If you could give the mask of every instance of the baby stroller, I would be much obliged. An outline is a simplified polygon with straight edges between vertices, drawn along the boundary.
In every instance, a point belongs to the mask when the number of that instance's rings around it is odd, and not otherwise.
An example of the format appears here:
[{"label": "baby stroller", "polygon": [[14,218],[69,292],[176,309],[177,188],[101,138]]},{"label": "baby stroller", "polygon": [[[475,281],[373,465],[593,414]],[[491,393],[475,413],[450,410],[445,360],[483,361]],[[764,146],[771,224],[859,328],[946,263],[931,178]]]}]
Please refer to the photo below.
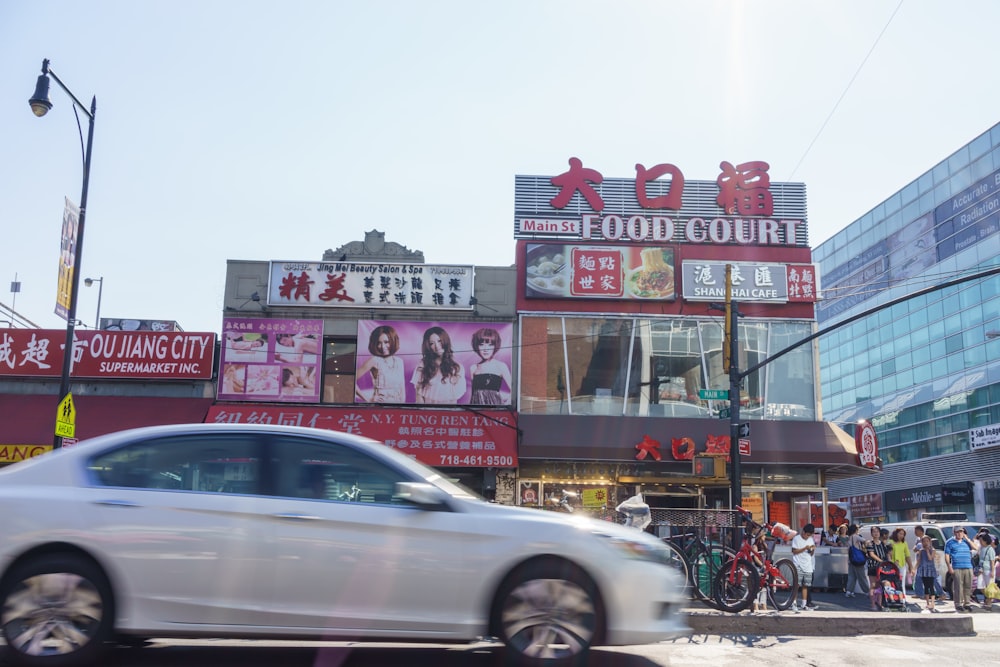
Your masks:
[{"label": "baby stroller", "polygon": [[902,586],[900,570],[893,562],[881,562],[877,569],[877,588],[875,592],[875,600],[878,607],[884,611],[908,611],[905,595]]}]

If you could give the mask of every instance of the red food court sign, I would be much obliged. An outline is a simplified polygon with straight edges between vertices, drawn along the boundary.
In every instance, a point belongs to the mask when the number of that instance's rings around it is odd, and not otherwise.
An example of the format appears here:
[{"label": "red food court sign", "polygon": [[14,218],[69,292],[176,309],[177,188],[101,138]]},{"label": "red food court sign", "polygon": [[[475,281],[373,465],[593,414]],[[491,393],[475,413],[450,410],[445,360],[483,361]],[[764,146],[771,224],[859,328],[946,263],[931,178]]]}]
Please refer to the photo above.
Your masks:
[{"label": "red food court sign", "polygon": [[[125,331],[76,331],[74,337],[72,376],[76,377],[118,379],[211,379],[213,375],[215,344],[215,333]],[[19,329],[0,329],[0,376],[59,377],[62,372],[66,335],[65,330]]]},{"label": "red food court sign", "polygon": [[349,407],[341,408],[329,407],[242,405],[213,405],[206,418],[206,423],[262,423],[319,428],[359,435],[379,441],[425,464],[436,467],[517,467],[517,434],[515,417],[511,412],[499,410],[478,410],[474,412],[455,410],[402,409]]},{"label": "red food court sign", "polygon": [[635,178],[608,178],[579,158],[571,157],[567,171],[554,176],[516,176],[515,181],[515,239],[557,238],[632,243],[675,243],[679,244],[808,247],[804,183],[772,183],[767,162],[753,161],[735,164],[723,160],[716,181],[688,181],[677,166],[667,162],[648,167],[637,163]]}]

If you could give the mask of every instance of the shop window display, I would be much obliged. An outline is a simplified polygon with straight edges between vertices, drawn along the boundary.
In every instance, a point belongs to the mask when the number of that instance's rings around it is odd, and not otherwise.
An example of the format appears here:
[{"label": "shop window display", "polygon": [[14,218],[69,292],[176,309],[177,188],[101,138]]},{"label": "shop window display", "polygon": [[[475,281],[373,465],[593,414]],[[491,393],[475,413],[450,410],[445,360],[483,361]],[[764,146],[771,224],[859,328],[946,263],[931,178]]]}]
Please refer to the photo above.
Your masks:
[{"label": "shop window display", "polygon": [[[717,418],[721,409],[728,408],[728,401],[702,399],[698,393],[703,389],[728,389],[729,379],[723,368],[721,349],[724,339],[720,320],[565,317],[523,317],[521,327],[521,382],[520,411],[527,413],[578,414]],[[805,345],[746,377],[741,394],[741,404],[747,418],[776,419],[815,419],[814,346]],[[809,323],[751,321],[740,324],[739,367],[753,366],[811,333]]]}]

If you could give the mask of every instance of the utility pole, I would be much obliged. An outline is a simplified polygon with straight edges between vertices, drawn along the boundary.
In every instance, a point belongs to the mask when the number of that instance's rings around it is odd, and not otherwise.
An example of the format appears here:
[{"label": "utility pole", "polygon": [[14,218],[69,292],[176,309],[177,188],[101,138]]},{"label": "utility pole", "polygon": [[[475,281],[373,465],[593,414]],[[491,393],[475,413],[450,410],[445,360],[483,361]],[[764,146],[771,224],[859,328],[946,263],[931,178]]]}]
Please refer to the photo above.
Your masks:
[{"label": "utility pole", "polygon": [[741,377],[739,369],[739,355],[738,322],[739,317],[738,304],[732,300],[732,265],[727,263],[725,278],[725,326],[723,350],[724,371],[728,372],[730,381],[729,391],[730,407],[730,480],[731,508],[742,504],[741,471],[741,455],[739,449],[740,427],[740,395]]}]

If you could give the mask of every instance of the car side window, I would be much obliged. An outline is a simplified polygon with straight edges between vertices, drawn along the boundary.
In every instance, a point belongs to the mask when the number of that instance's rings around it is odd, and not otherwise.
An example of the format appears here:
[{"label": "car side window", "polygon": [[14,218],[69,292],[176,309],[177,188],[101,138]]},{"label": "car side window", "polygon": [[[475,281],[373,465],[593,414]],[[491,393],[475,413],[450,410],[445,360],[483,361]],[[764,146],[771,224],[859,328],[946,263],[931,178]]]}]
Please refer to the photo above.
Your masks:
[{"label": "car side window", "polygon": [[256,438],[230,434],[218,436],[200,434],[159,438],[131,444],[95,457],[90,464],[90,469],[98,483],[105,486],[219,493],[254,494],[260,492],[260,444]]},{"label": "car side window", "polygon": [[395,483],[408,480],[399,473],[363,452],[358,451],[349,446],[324,441],[282,436],[277,436],[272,441],[276,491],[276,495],[282,496],[344,502],[391,504],[403,504],[395,495]]}]

